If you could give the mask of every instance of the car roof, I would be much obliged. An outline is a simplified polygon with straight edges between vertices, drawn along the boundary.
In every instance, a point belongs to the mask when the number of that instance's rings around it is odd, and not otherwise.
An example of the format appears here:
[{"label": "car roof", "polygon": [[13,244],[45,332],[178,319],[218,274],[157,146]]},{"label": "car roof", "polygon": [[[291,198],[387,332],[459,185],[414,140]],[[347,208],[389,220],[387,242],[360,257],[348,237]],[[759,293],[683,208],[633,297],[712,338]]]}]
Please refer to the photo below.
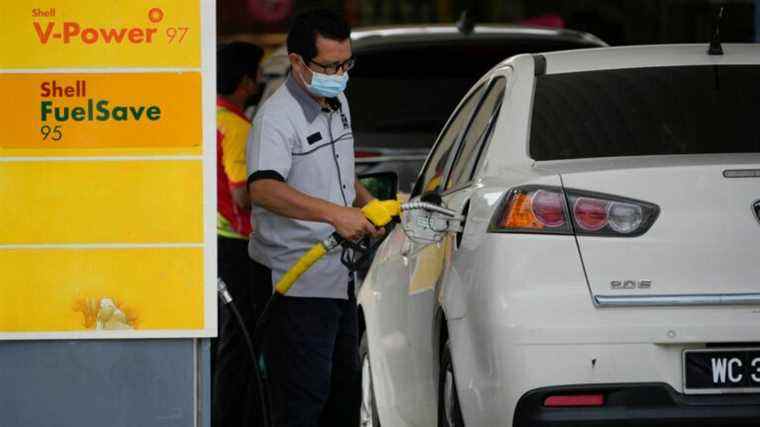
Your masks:
[{"label": "car roof", "polygon": [[724,55],[707,55],[708,43],[700,44],[674,44],[630,46],[583,49],[552,52],[541,54],[546,60],[546,74],[554,74],[595,70],[673,66],[686,65],[705,65],[760,64],[760,44],[723,44]]},{"label": "car roof", "polygon": [[[598,47],[608,46],[605,42],[592,34],[571,30],[501,24],[479,24],[474,26],[471,33],[462,33],[455,24],[418,24],[369,27],[358,27],[352,30],[352,48],[356,53],[364,50],[387,49],[391,50],[408,45],[430,44],[443,45],[447,43],[466,42],[470,40],[481,41],[507,41],[511,40],[520,41],[557,41],[569,43],[576,43],[581,46]],[[289,66],[286,47],[282,46],[270,54],[263,62],[262,69],[266,75],[275,76],[284,74]]]},{"label": "car roof", "polygon": [[398,46],[398,44],[439,43],[474,40],[534,40],[538,41],[549,39],[582,45],[595,46],[608,46],[605,42],[591,34],[572,30],[500,24],[479,24],[474,26],[471,32],[462,32],[455,24],[429,24],[425,25],[404,25],[356,28],[352,33],[353,48],[358,50],[380,46]]}]

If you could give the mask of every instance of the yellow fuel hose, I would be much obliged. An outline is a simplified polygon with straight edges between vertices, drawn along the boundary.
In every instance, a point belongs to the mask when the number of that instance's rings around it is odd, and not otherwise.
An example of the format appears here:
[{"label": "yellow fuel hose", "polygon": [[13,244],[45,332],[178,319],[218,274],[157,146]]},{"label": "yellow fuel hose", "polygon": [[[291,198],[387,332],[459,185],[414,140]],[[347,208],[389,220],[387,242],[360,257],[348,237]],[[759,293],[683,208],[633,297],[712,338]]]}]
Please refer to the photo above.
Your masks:
[{"label": "yellow fuel hose", "polygon": [[[343,239],[335,234],[323,241],[316,244],[305,253],[280,279],[275,286],[276,294],[285,295],[302,274],[305,272],[328,252],[338,246]],[[398,216],[401,210],[401,203],[397,200],[388,200],[382,201],[374,199],[361,208],[367,219],[377,227],[381,227],[386,225],[392,221],[393,217]]]},{"label": "yellow fuel hose", "polygon": [[328,252],[325,242],[319,242],[310,248],[279,280],[275,286],[275,291],[284,296],[301,275]]}]

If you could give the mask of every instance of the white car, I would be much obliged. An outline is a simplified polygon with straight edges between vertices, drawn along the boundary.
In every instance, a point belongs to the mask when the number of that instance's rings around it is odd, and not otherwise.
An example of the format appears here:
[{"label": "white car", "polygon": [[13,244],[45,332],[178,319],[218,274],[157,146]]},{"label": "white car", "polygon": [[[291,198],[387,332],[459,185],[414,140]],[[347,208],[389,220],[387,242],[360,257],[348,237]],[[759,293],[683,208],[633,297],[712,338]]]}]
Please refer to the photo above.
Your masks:
[{"label": "white car", "polygon": [[[465,216],[463,230],[446,229],[416,218],[396,227],[380,247],[358,297],[363,335],[363,425],[406,426],[641,426],[758,425],[760,418],[760,45],[724,44],[722,55],[709,55],[707,44],[605,48],[515,56],[499,64],[474,85],[452,115],[429,156],[412,193],[412,202],[431,192],[439,194],[444,206]],[[419,238],[433,228],[432,238]]]}]

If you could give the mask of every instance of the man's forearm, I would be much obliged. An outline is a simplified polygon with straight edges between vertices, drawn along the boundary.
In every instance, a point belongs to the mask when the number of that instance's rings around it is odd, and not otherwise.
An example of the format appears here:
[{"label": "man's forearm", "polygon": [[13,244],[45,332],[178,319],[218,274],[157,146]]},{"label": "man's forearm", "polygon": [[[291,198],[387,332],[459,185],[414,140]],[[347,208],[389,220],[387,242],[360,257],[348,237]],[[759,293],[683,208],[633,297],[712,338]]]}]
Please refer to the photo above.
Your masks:
[{"label": "man's forearm", "polygon": [[249,191],[251,202],[279,215],[301,220],[333,223],[332,214],[338,206],[324,200],[313,197],[303,193],[283,182],[271,179],[263,179],[252,182],[249,186]]},{"label": "man's forearm", "polygon": [[338,205],[308,195],[297,190],[286,183],[273,179],[259,179],[249,185],[249,192],[252,203],[261,206],[278,215],[301,220],[322,222],[331,224],[342,237],[349,240],[356,240],[365,235],[380,236],[383,232],[377,229],[365,216],[360,209]]}]

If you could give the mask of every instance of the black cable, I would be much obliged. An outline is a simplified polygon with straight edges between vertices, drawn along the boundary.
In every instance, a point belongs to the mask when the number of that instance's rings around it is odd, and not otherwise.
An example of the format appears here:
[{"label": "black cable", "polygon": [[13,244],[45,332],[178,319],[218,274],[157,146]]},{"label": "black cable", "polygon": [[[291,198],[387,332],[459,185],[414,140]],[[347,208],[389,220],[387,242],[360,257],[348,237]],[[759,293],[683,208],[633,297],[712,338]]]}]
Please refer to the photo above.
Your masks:
[{"label": "black cable", "polygon": [[280,294],[275,291],[270,298],[261,313],[257,321],[253,335],[253,339],[258,342],[260,339],[265,327],[269,320],[270,314],[272,308],[280,298]]},{"label": "black cable", "polygon": [[[257,387],[259,391],[259,397],[264,425],[268,426],[272,426],[269,416],[269,402],[267,398],[266,390],[259,369],[258,357],[256,353],[254,345],[248,330],[243,319],[223,281],[218,280],[218,295],[224,306],[230,307],[240,327],[242,333],[246,342],[253,365],[254,376],[257,383]],[[270,304],[267,304],[266,312]]]}]

